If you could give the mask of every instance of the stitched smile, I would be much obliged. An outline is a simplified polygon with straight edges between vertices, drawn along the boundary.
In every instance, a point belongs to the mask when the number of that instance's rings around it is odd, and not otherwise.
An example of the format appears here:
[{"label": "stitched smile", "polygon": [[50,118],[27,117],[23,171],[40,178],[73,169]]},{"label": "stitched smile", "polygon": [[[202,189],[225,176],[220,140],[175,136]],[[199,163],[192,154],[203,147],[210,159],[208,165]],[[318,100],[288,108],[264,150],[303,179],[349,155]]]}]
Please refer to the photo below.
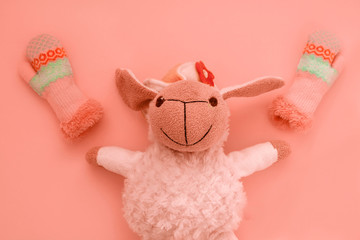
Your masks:
[{"label": "stitched smile", "polygon": [[162,128],[160,128],[160,129],[167,138],[168,138],[175,143],[182,146],[192,146],[198,143],[204,139],[210,131],[213,125],[211,125],[209,129],[207,131],[203,136],[203,137],[199,139],[199,140],[194,143],[190,144],[183,144],[178,142],[174,140],[166,134]]}]

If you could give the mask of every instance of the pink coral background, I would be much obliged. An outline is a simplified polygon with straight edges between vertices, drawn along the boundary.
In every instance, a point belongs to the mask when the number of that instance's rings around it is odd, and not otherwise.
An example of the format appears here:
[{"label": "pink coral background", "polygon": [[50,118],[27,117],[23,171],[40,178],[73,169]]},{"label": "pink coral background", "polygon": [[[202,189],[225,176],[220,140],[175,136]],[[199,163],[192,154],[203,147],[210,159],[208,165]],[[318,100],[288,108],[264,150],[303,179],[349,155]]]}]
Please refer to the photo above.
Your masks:
[{"label": "pink coral background", "polygon": [[[228,101],[232,112],[230,136],[225,147],[226,152],[236,150],[271,139],[283,139],[291,144],[293,152],[290,157],[266,170],[244,179],[248,202],[243,221],[236,234],[242,240],[323,240],[360,240],[359,220],[360,216],[360,78],[359,74],[360,60],[360,2],[356,0],[330,1],[321,0],[287,1],[283,0],[263,1],[193,1],[189,0],[117,1],[80,1],[66,0],[53,2],[42,0],[24,1],[15,0],[0,2],[1,55],[0,124],[0,238],[6,240],[109,239],[139,239],[128,227],[122,215],[121,197],[124,179],[103,169],[88,165],[84,158],[86,151],[95,145],[117,145],[134,150],[144,150],[148,144],[146,123],[140,113],[130,111],[120,99],[114,84],[114,72],[117,67],[131,68],[141,80],[147,77],[159,78],[175,64],[195,60],[203,60],[216,76],[215,82],[220,88],[241,83],[263,75],[280,75],[286,80],[286,87],[276,92],[252,99],[232,99]],[[48,33],[58,37],[66,48],[79,86],[82,90],[102,103],[106,113],[101,123],[79,141],[73,142],[66,141],[61,134],[57,120],[47,103],[37,96],[17,75],[18,64],[23,58],[27,42],[39,33]],[[275,129],[267,118],[267,108],[272,99],[289,87],[308,34],[317,29],[329,29],[341,38],[347,63],[343,74],[323,100],[316,113],[313,128],[305,133],[296,133]]]}]

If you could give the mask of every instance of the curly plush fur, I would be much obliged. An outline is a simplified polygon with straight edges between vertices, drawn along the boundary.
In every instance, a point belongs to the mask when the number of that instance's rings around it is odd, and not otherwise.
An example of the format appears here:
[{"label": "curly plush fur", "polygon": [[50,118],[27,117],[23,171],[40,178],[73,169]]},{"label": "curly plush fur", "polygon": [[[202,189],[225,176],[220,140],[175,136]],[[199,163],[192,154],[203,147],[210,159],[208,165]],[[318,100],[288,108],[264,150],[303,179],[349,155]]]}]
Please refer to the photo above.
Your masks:
[{"label": "curly plush fur", "polygon": [[220,148],[198,153],[187,153],[175,152],[159,144],[154,144],[149,147],[142,158],[136,164],[134,170],[130,172],[127,178],[123,197],[124,209],[124,216],[133,230],[145,239],[215,239],[218,232],[230,232],[236,229],[241,219],[241,213],[246,201],[242,183],[237,180],[235,169]]}]

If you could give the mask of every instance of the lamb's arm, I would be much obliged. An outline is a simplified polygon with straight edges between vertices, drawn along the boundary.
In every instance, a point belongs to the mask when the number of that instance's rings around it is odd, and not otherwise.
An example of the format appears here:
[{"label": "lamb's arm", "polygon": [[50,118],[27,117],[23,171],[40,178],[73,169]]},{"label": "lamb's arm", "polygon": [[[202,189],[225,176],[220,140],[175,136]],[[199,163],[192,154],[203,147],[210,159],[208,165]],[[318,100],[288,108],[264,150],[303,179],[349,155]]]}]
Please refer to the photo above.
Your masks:
[{"label": "lamb's arm", "polygon": [[239,178],[247,176],[257,171],[263,170],[271,165],[278,160],[286,158],[291,152],[290,147],[286,142],[277,140],[274,141],[258,144],[240,151],[235,151],[228,154],[228,158],[234,165],[235,170],[236,174]]},{"label": "lamb's arm", "polygon": [[138,160],[142,157],[144,153],[136,151],[136,152],[125,149],[119,147],[111,146],[104,147],[95,147],[86,153],[86,158],[89,163],[96,164],[103,167],[108,170],[115,173],[119,174],[127,178],[128,171],[132,169]]}]

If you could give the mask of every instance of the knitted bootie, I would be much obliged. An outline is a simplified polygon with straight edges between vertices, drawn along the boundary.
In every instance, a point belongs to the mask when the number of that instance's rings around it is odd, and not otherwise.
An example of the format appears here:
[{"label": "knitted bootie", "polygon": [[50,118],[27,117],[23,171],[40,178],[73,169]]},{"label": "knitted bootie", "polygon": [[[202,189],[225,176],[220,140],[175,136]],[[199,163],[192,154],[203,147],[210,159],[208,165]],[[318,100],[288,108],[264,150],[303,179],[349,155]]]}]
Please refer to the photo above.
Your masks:
[{"label": "knitted bootie", "polygon": [[26,50],[27,59],[32,65],[27,64],[22,67],[20,74],[25,82],[27,82],[38,95],[47,100],[60,122],[60,127],[67,138],[73,139],[78,137],[100,120],[103,114],[103,110],[100,104],[96,101],[85,96],[80,90],[74,82],[73,75],[69,60],[63,47],[58,39],[50,35],[42,34],[32,39],[29,43]]},{"label": "knitted bootie", "polygon": [[338,77],[343,65],[343,57],[339,55],[340,49],[340,45],[338,39],[333,35],[327,32],[319,31],[310,35],[309,39],[299,63],[293,84],[285,95],[276,98],[270,107],[270,116],[274,123],[282,127],[286,127],[296,130],[303,130],[309,128],[312,122],[314,112],[321,101],[324,95],[330,88],[334,82]]}]

